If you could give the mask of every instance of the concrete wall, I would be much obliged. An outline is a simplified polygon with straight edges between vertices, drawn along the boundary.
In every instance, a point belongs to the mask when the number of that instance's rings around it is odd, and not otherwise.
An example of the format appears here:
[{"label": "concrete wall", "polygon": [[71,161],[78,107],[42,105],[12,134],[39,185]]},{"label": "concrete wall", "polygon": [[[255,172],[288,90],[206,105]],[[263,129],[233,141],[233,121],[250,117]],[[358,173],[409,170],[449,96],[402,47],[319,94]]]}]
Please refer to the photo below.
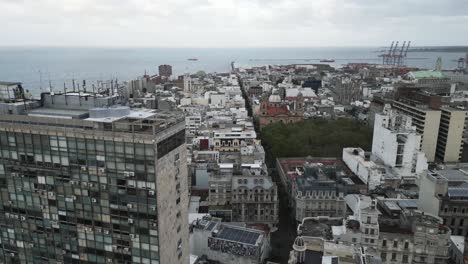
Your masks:
[{"label": "concrete wall", "polygon": [[[160,246],[160,264],[171,263],[187,264],[189,260],[189,239],[188,212],[189,198],[187,177],[186,153],[187,155],[186,146],[187,145],[183,144],[156,161],[156,189],[158,205],[158,230]],[[175,161],[175,154],[179,154],[179,161]],[[182,242],[180,249],[178,249],[178,241]],[[177,205],[177,198],[181,199]],[[177,186],[179,186],[179,191],[177,191]]]},{"label": "concrete wall", "polygon": [[445,195],[447,188],[447,181],[444,179],[439,179],[433,176],[429,172],[420,178],[419,188],[420,188],[418,204],[419,209],[427,213],[434,215],[439,215],[440,205],[441,201],[437,198],[438,194]]},{"label": "concrete wall", "polygon": [[[449,127],[446,139],[445,152],[443,162],[458,162],[460,158],[461,149],[463,141],[463,136],[465,120],[467,112],[465,111],[450,111]],[[439,144],[441,143],[439,139]],[[441,132],[438,133],[441,134]]]},{"label": "concrete wall", "polygon": [[428,162],[433,162],[435,159],[435,155],[437,143],[441,113],[442,112],[438,111],[426,111],[424,126],[424,128],[422,136],[421,149],[426,155]]}]

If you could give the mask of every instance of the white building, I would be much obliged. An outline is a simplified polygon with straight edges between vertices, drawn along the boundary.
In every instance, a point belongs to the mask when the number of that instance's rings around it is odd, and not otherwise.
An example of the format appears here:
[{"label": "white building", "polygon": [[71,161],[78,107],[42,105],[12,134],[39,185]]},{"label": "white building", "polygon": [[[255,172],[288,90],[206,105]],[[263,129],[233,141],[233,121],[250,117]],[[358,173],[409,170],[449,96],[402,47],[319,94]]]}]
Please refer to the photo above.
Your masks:
[{"label": "white building", "polygon": [[375,120],[373,138],[372,151],[373,157],[379,160],[386,166],[390,167],[398,177],[405,181],[411,181],[415,182],[421,173],[427,170],[428,166],[425,154],[420,150],[421,136],[416,132],[416,128],[411,125],[412,122],[410,117],[396,112],[390,109],[385,109],[383,113],[375,114]]},{"label": "white building", "polygon": [[385,168],[382,166],[377,164],[370,159],[370,153],[366,153],[363,149],[359,148],[344,148],[343,150],[342,159],[343,161],[353,173],[359,177],[367,185],[369,190],[373,190],[381,184],[385,175]]},{"label": "white building", "polygon": [[201,219],[197,219],[191,224],[190,245],[191,254],[201,256],[205,254],[210,261],[218,261],[224,264],[260,264],[268,256],[269,250],[269,239],[266,233],[259,230],[221,223],[221,219],[206,216]]}]

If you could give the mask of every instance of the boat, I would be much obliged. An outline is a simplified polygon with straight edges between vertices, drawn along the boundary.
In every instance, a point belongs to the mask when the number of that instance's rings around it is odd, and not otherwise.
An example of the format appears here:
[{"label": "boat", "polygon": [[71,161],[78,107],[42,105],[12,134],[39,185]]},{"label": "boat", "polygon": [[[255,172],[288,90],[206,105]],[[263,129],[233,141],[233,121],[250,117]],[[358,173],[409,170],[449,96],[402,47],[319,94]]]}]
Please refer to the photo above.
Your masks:
[{"label": "boat", "polygon": [[198,59],[196,58],[188,58],[189,61],[198,61]]},{"label": "boat", "polygon": [[335,60],[333,59],[324,59],[320,60],[320,62],[335,62]]}]

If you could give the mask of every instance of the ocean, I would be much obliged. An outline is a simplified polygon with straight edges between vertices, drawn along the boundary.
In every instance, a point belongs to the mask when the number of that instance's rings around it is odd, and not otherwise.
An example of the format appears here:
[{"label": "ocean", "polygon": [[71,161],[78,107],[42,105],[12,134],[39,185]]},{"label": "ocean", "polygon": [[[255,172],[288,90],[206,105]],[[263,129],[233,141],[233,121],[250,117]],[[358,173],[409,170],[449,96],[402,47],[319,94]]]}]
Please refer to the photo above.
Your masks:
[{"label": "ocean", "polygon": [[[377,63],[381,61],[378,56],[383,47],[299,48],[9,48],[1,47],[0,52],[0,81],[15,81],[22,82],[25,89],[29,89],[35,96],[51,84],[55,90],[62,90],[65,82],[67,87],[72,88],[72,79],[80,83],[86,79],[88,87],[99,80],[117,79],[122,82],[142,75],[146,72],[151,75],[157,74],[159,64],[172,64],[174,74],[194,73],[200,70],[207,72],[229,72],[231,62],[235,61],[237,66],[259,66],[271,64],[318,63],[320,59],[335,59],[334,67],[351,62],[364,62]],[[448,69],[457,67],[456,58],[464,57],[464,53],[414,52],[409,52],[407,62],[408,66],[427,68],[433,69],[438,56],[442,57],[444,68]],[[189,61],[188,58],[197,58],[199,61]]]}]

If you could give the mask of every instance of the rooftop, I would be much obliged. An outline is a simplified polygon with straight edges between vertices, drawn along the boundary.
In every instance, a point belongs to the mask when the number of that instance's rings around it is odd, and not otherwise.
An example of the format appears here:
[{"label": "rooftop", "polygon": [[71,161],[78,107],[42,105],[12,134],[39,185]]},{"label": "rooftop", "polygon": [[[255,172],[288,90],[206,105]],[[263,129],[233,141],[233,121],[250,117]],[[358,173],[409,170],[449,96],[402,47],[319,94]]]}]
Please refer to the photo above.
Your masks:
[{"label": "rooftop", "polygon": [[0,85],[5,86],[21,85],[23,83],[19,82],[14,82],[0,81]]},{"label": "rooftop", "polygon": [[443,73],[439,71],[414,71],[407,73],[416,79],[427,78],[443,78],[445,77]]},{"label": "rooftop", "polygon": [[238,227],[225,225],[222,225],[218,231],[216,235],[217,238],[249,245],[256,245],[260,242],[262,234],[263,233]]}]

